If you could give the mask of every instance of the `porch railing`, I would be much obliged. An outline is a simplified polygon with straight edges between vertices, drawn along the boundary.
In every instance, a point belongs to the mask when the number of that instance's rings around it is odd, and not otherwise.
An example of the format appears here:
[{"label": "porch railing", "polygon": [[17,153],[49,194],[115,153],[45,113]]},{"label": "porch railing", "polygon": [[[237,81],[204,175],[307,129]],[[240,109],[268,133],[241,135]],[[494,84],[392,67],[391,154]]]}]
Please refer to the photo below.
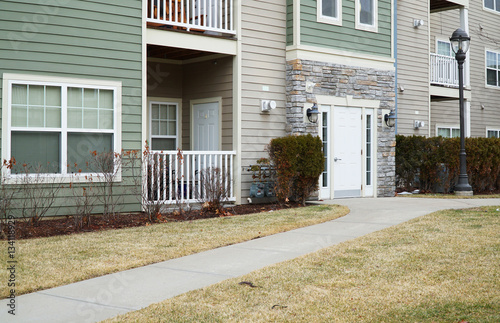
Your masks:
[{"label": "porch railing", "polygon": [[169,26],[178,29],[223,33],[228,34],[235,34],[233,18],[234,5],[232,0],[143,0],[148,2],[147,17],[147,23],[158,26]]},{"label": "porch railing", "polygon": [[[220,177],[218,179],[224,194],[223,201],[235,201],[234,186],[234,163],[235,151],[151,151],[146,162],[144,176],[144,193],[147,195],[149,203],[161,203],[165,204],[184,203],[195,203],[205,201],[211,192],[207,191],[207,187],[214,187],[210,183],[206,183],[207,179],[213,179],[213,173]],[[212,170],[212,178],[207,174]],[[216,168],[218,172],[213,172]]]},{"label": "porch railing", "polygon": [[459,83],[458,74],[458,67],[456,59],[453,57],[431,53],[430,58],[431,71],[430,80],[431,84],[436,84],[446,86],[457,87]]}]

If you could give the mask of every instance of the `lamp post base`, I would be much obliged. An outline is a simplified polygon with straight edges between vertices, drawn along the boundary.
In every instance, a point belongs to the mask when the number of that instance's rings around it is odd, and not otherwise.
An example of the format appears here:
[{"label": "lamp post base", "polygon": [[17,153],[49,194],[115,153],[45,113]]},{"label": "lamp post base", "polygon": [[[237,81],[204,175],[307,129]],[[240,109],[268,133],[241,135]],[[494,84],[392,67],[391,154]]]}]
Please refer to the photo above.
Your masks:
[{"label": "lamp post base", "polygon": [[453,193],[457,196],[473,196],[473,191],[456,191]]}]

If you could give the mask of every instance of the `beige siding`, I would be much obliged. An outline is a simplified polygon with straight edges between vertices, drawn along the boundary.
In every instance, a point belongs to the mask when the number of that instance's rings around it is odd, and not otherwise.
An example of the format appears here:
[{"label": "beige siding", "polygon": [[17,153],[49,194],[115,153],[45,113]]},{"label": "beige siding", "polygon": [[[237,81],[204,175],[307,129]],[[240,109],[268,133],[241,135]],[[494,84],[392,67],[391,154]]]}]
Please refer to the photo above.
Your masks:
[{"label": "beige siding", "polygon": [[[482,1],[470,1],[469,20],[471,38],[471,47],[469,53],[471,60],[471,79],[472,89],[471,112],[471,135],[475,137],[484,137],[486,134],[486,129],[500,129],[500,87],[493,88],[486,86],[485,67],[485,53],[486,49],[493,50],[500,53],[500,13],[496,13],[488,10],[483,10]],[[481,35],[489,35],[496,40],[496,44],[492,41]],[[484,109],[480,106],[483,105]]]},{"label": "beige siding", "polygon": [[[405,135],[428,135],[429,117],[429,32],[428,9],[427,1],[407,1],[397,0],[398,10],[397,28],[398,30],[397,49],[398,71],[397,69],[398,86],[404,86],[404,92],[398,91],[398,133]],[[413,124],[415,120],[425,121],[426,125],[418,130],[414,130]],[[413,27],[413,19],[424,19],[424,25],[418,28]]]},{"label": "beige siding", "polygon": [[[286,0],[247,0],[242,3],[242,98],[241,102],[242,120],[241,127],[242,165],[247,166],[254,163],[258,158],[267,157],[266,146],[272,138],[285,135],[286,120],[285,115],[285,83],[286,79],[285,74],[286,20]],[[260,105],[262,99],[276,101],[278,108],[268,113],[261,113]],[[243,171],[242,192],[243,197],[248,196],[248,191],[251,180],[249,172]]]},{"label": "beige siding", "polygon": [[459,112],[459,104],[458,100],[449,100],[447,101],[431,102],[431,136],[437,136],[436,129],[437,125],[441,126],[452,127],[460,125]]}]

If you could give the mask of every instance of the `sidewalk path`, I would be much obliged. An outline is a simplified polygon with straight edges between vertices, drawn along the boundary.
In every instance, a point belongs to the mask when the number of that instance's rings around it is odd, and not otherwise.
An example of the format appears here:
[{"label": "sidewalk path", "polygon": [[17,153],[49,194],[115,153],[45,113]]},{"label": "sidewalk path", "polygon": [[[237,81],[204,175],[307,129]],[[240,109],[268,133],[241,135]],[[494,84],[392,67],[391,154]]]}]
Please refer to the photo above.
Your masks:
[{"label": "sidewalk path", "polygon": [[[230,278],[240,276],[260,268],[290,259],[380,230],[438,210],[466,208],[487,205],[500,205],[500,199],[427,199],[398,197],[390,198],[342,199],[317,203],[347,205],[351,211],[347,216],[332,221],[204,252],[155,264],[21,296],[15,298],[16,316],[9,315],[8,299],[0,301],[0,322],[95,322],[131,311],[137,310],[188,291],[201,288]],[[2,288],[6,288],[7,283],[3,282]]]}]

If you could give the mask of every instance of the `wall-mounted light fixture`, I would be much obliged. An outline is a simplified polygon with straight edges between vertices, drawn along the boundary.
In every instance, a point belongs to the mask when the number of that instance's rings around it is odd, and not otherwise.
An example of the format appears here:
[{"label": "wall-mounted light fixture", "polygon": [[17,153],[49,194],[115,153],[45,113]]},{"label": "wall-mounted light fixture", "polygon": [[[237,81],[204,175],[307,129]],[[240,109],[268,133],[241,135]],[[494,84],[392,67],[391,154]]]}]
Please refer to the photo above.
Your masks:
[{"label": "wall-mounted light fixture", "polygon": [[420,121],[416,120],[414,122],[414,128],[417,129],[418,129],[425,126],[425,122],[424,121]]},{"label": "wall-mounted light fixture", "polygon": [[268,100],[262,100],[261,104],[261,108],[262,112],[268,112],[276,108],[277,104],[276,105],[276,101]]},{"label": "wall-mounted light fixture", "polygon": [[395,110],[391,110],[389,113],[384,115],[384,120],[385,124],[389,127],[394,127],[396,122],[396,117]]},{"label": "wall-mounted light fixture", "polygon": [[424,20],[420,19],[414,19],[414,28],[417,28],[424,25]]},{"label": "wall-mounted light fixture", "polygon": [[317,123],[319,114],[320,113],[316,104],[315,102],[312,107],[307,109],[306,112],[309,122],[313,123]]}]

